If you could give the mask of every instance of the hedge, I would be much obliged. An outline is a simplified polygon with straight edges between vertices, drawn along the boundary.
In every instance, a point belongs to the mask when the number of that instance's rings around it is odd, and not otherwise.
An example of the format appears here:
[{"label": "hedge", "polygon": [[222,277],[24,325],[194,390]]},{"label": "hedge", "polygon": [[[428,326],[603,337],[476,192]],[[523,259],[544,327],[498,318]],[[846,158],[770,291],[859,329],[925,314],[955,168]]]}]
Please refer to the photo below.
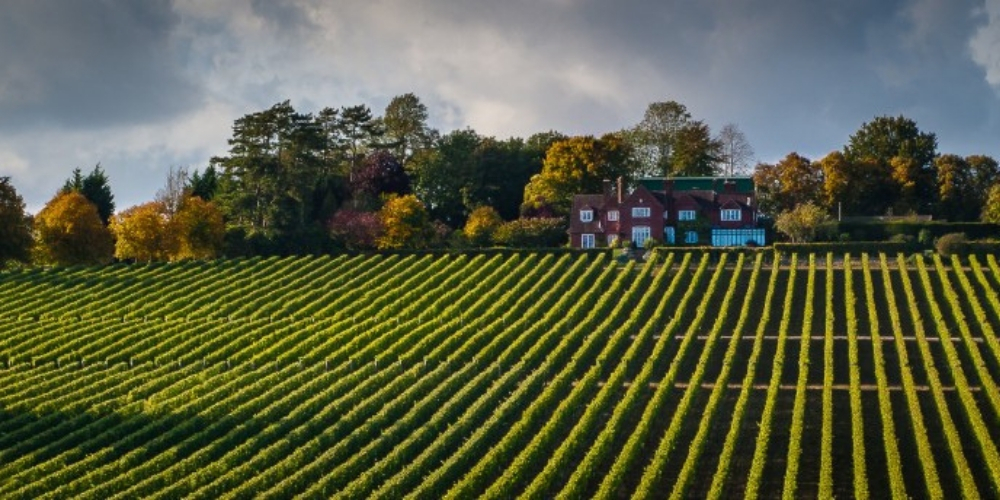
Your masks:
[{"label": "hedge", "polygon": [[949,233],[965,233],[969,239],[974,240],[1000,237],[1000,224],[972,222],[918,221],[882,222],[877,221],[871,222],[843,221],[832,223],[826,231],[834,238],[841,234],[847,234],[851,241],[884,241],[898,235],[912,236],[916,240],[922,230],[926,229],[934,239]]}]

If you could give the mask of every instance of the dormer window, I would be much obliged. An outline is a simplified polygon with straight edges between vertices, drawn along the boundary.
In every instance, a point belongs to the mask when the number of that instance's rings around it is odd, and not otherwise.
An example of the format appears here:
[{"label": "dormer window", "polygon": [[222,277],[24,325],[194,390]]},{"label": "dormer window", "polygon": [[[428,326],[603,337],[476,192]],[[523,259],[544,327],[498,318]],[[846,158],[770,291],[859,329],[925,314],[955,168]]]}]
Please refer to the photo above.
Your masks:
[{"label": "dormer window", "polygon": [[632,218],[649,218],[651,212],[649,207],[632,207]]},{"label": "dormer window", "polygon": [[593,219],[593,214],[594,216],[593,210],[589,209],[580,210],[580,218],[581,222],[591,222]]},{"label": "dormer window", "polygon": [[610,222],[618,221],[619,217],[619,213],[618,210],[609,210],[607,213],[607,220]]},{"label": "dormer window", "polygon": [[680,210],[678,213],[678,221],[692,221],[696,219],[696,212],[693,210]]},{"label": "dormer window", "polygon": [[742,211],[739,209],[721,209],[721,221],[740,221],[742,217]]}]

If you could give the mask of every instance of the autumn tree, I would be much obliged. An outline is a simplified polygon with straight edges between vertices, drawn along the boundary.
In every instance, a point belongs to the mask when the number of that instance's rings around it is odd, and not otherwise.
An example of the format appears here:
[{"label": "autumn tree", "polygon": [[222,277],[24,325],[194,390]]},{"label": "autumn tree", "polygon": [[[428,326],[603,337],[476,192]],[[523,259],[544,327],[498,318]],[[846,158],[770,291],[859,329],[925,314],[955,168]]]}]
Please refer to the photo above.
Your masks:
[{"label": "autumn tree", "polygon": [[748,173],[754,157],[754,151],[743,132],[734,124],[730,123],[723,126],[715,138],[719,148],[719,161],[722,168],[722,174],[731,177]]},{"label": "autumn tree", "polygon": [[176,251],[177,239],[173,231],[166,206],[162,202],[154,201],[132,207],[115,215],[111,221],[110,228],[116,239],[115,244],[115,257],[121,260],[133,260],[142,262],[165,261]]},{"label": "autumn tree", "polygon": [[79,168],[74,169],[72,175],[64,184],[60,193],[76,192],[80,193],[96,207],[100,218],[103,224],[108,225],[115,208],[114,197],[111,190],[108,178],[99,162],[88,175],[84,176]]},{"label": "autumn tree", "polygon": [[196,196],[192,196],[185,199],[170,221],[169,233],[177,240],[173,247],[173,252],[170,256],[171,260],[198,259],[211,259],[220,255],[223,246],[225,231],[225,227],[222,213],[213,202],[205,200]]},{"label": "autumn tree", "polygon": [[823,171],[808,159],[796,153],[792,152],[776,164],[758,164],[754,173],[753,178],[759,194],[761,210],[766,213],[773,214],[790,210],[801,204],[809,202],[816,203],[820,202],[823,183]]},{"label": "autumn tree", "polygon": [[806,202],[791,209],[783,211],[775,219],[775,229],[788,236],[793,243],[808,242],[815,239],[818,228],[829,220],[826,210],[822,207],[812,202]]},{"label": "autumn tree", "polygon": [[524,192],[524,204],[529,208],[534,206],[547,205],[551,206],[561,214],[569,213],[572,197],[576,194],[601,192],[603,179],[628,178],[631,171],[630,148],[618,135],[608,134],[599,139],[589,136],[578,136],[554,143],[547,152],[541,173],[533,175]]},{"label": "autumn tree", "polygon": [[1000,224],[1000,181],[989,188],[987,192],[986,200],[981,215],[981,220],[984,222],[996,224]]},{"label": "autumn tree", "polygon": [[370,209],[378,208],[379,200],[381,196],[389,194],[408,194],[411,189],[409,176],[396,156],[386,150],[380,150],[372,153],[367,156],[351,181],[352,193],[356,204],[355,208]]},{"label": "autumn tree", "polygon": [[9,177],[0,177],[0,269],[9,261],[15,261],[26,262],[30,261],[30,255],[32,240],[29,218],[26,212],[26,207],[22,197],[18,194],[11,182]]},{"label": "autumn tree", "polygon": [[376,242],[378,249],[382,250],[412,248],[424,248],[429,244],[433,231],[429,216],[425,207],[416,196],[410,195],[389,197],[378,214],[383,232]]},{"label": "autumn tree", "polygon": [[465,226],[463,231],[466,238],[473,244],[477,246],[484,246],[489,245],[493,238],[494,233],[504,221],[496,210],[489,206],[481,206],[472,211]]},{"label": "autumn tree", "polygon": [[865,215],[882,214],[893,204],[897,190],[892,177],[892,172],[889,165],[881,163],[872,158],[852,160],[841,152],[835,150],[817,162],[823,177],[822,192],[822,201],[830,210],[852,215]]},{"label": "autumn tree", "polygon": [[342,246],[350,250],[377,250],[377,243],[383,234],[382,223],[377,212],[360,211],[349,208],[342,208],[333,215],[329,223],[329,229],[333,238]]},{"label": "autumn tree", "polygon": [[80,193],[75,191],[58,194],[39,212],[34,221],[37,257],[42,263],[60,265],[97,264],[110,262],[114,251],[114,242],[110,231],[101,220],[96,206]]}]

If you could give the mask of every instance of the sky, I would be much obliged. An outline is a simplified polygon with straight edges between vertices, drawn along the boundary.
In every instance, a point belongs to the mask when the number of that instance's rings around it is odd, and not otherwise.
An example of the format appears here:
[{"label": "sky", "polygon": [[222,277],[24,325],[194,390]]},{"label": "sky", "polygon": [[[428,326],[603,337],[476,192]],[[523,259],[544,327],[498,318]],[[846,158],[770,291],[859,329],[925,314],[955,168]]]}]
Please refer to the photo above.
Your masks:
[{"label": "sky", "polygon": [[621,0],[362,0],[0,0],[0,176],[9,176],[33,214],[51,198],[76,166],[88,173],[99,162],[108,175],[119,210],[153,199],[171,168],[203,169],[212,156],[226,154],[234,120],[288,99],[300,113],[365,103],[378,115],[393,97],[412,91],[428,107],[430,125],[444,132],[470,127],[482,135],[508,138],[555,130],[569,135],[611,132],[638,124],[649,103],[674,100],[716,131],[731,122],[744,132],[760,161],[774,163],[793,151],[815,160],[844,146],[853,132],[876,116],[905,116],[936,136],[940,153],[1000,155],[1000,0]]}]

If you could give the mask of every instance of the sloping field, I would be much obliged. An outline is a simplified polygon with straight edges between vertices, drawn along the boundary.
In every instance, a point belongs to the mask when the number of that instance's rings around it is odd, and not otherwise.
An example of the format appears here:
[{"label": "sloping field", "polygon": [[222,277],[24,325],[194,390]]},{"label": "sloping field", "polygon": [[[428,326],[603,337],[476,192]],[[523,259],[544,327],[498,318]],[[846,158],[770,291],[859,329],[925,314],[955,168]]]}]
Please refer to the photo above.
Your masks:
[{"label": "sloping field", "polygon": [[679,252],[646,264],[617,264],[606,255],[554,254],[299,257],[24,271],[0,275],[0,498],[285,498],[290,497],[413,498],[762,497],[997,497],[1000,493],[1000,341],[1000,268],[994,256],[953,260],[888,256],[786,256],[775,266],[773,255],[711,257]]}]

